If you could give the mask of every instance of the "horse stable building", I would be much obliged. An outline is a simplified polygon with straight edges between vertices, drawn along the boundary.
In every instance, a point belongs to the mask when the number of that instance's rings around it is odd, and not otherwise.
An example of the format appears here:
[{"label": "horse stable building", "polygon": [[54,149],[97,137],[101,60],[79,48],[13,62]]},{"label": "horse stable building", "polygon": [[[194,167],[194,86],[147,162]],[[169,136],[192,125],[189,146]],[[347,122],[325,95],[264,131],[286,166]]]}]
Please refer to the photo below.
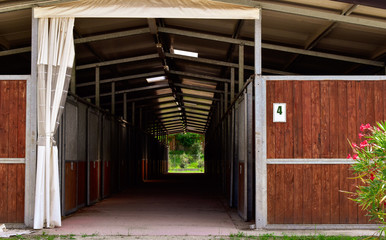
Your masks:
[{"label": "horse stable building", "polygon": [[384,1],[366,0],[188,0],[111,0],[0,0],[0,223],[37,228],[61,226],[61,218],[113,195],[136,183],[161,177],[168,172],[168,134],[191,132],[205,135],[205,172],[226,197],[228,206],[236,209],[243,220],[254,222],[256,229],[303,228],[365,228],[371,225],[363,211],[340,190],[354,191],[358,181],[350,178],[352,160],[345,158],[352,151],[347,140],[358,142],[357,134],[362,123],[374,124],[386,119],[386,5]]}]

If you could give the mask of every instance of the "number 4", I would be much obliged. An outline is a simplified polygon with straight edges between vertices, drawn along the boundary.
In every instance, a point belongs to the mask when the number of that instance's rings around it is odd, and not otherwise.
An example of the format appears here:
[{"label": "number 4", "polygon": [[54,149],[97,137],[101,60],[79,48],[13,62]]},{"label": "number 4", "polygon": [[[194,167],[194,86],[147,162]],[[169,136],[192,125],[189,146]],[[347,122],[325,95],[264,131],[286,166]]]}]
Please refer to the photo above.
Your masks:
[{"label": "number 4", "polygon": [[282,106],[278,106],[277,113],[281,115],[282,115],[283,111],[282,110]]}]

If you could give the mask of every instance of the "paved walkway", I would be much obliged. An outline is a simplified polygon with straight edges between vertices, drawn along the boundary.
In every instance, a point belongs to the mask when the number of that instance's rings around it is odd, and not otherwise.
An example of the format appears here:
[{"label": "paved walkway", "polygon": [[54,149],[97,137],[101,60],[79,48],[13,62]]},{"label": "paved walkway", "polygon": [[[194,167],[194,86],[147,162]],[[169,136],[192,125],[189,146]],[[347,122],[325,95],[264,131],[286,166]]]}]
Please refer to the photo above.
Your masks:
[{"label": "paved walkway", "polygon": [[164,180],[150,181],[104,200],[93,206],[85,208],[64,219],[61,228],[39,230],[35,234],[64,235],[76,234],[73,239],[91,239],[95,240],[102,239],[136,239],[151,240],[156,239],[165,240],[170,239],[174,240],[187,239],[195,240],[200,239],[245,239],[243,238],[230,238],[231,233],[241,236],[259,236],[267,234],[271,234],[276,236],[285,235],[289,236],[294,235],[333,235],[368,236],[374,234],[376,230],[261,230],[249,230],[249,224],[242,221],[238,216],[236,212],[225,207],[224,201],[216,191],[210,180],[203,175],[190,175],[175,174]]},{"label": "paved walkway", "polygon": [[132,235],[152,236],[159,235],[194,235],[198,236],[219,235],[228,235],[239,231],[232,220],[229,212],[224,206],[219,196],[208,179],[203,176],[186,176],[179,179],[171,179],[160,181],[149,181],[135,188],[129,189],[123,193],[114,196],[92,206],[81,210],[65,219],[62,223],[62,227],[45,231],[49,234],[74,234],[78,235],[87,234],[127,236]]}]

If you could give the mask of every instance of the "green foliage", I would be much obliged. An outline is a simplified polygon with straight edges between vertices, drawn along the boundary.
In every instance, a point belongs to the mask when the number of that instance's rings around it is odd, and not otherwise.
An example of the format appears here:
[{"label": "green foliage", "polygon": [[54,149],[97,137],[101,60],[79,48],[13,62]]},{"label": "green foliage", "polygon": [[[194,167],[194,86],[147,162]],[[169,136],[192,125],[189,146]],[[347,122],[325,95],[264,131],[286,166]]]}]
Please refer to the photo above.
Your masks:
[{"label": "green foliage", "polygon": [[194,171],[203,172],[204,170],[204,156],[202,146],[203,136],[198,134],[191,133],[179,134],[174,135],[176,140],[176,144],[183,147],[177,147],[177,149],[184,149],[182,150],[169,151],[169,172],[182,172],[178,170],[184,169],[186,171],[191,172],[192,169],[197,169]]},{"label": "green foliage", "polygon": [[352,166],[352,168],[356,174],[357,178],[361,180],[361,184],[357,188],[356,193],[349,193],[353,196],[351,199],[359,204],[366,211],[370,219],[382,225],[379,232],[381,237],[386,228],[385,216],[386,196],[386,130],[386,123],[377,123],[378,126],[369,126],[371,124],[361,125],[360,130],[359,137],[365,139],[358,145],[352,142],[353,156],[349,154],[348,158],[352,158],[356,161]]},{"label": "green foliage", "polygon": [[193,133],[187,133],[185,134],[176,134],[176,140],[183,146],[187,148],[191,148],[194,143],[200,143],[201,141],[201,135]]}]

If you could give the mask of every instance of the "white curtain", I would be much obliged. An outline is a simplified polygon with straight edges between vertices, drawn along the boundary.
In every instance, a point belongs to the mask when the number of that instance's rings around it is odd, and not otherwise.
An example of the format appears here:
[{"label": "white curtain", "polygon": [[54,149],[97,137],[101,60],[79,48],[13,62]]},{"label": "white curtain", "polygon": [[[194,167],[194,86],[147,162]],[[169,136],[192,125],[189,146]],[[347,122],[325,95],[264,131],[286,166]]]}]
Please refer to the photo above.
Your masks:
[{"label": "white curtain", "polygon": [[39,18],[38,35],[38,140],[38,147],[37,170],[35,200],[34,229],[41,229],[44,227],[50,227],[61,226],[60,190],[59,185],[58,154],[58,150],[53,137],[59,124],[59,120],[63,110],[71,75],[75,53],[74,48],[73,34],[74,18]]},{"label": "white curtain", "polygon": [[62,17],[113,18],[185,18],[208,19],[259,19],[260,15],[259,9],[254,7],[243,6],[236,3],[230,3],[213,0],[80,0],[68,2],[60,3],[53,6],[48,6],[38,7],[34,9],[34,17]]}]

